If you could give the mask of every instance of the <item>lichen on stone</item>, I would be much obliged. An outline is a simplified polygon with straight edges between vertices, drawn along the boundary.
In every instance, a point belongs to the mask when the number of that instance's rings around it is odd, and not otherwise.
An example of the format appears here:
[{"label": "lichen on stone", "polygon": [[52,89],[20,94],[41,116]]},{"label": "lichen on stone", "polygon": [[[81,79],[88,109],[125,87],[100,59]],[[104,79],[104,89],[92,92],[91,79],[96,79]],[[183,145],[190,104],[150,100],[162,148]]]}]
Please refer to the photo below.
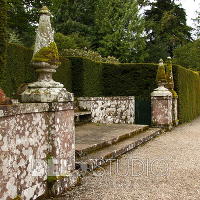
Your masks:
[{"label": "lichen on stone", "polygon": [[51,42],[49,45],[49,46],[41,48],[38,52],[35,53],[32,59],[32,62],[45,62],[50,64],[54,64],[56,65],[60,64],[59,60],[59,56],[57,46],[55,42]]}]

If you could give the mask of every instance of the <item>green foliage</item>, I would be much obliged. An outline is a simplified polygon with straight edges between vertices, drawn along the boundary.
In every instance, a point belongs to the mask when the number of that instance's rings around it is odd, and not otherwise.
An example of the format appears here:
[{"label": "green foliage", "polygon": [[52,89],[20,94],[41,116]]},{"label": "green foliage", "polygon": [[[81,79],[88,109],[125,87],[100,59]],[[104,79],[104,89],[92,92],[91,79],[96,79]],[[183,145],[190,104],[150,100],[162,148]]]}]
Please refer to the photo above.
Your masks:
[{"label": "green foliage", "polygon": [[196,18],[194,19],[193,20],[195,26],[193,27],[195,27],[194,32],[197,39],[200,39],[200,14],[199,9],[200,7],[199,7],[196,12]]},{"label": "green foliage", "polygon": [[65,58],[66,56],[69,57],[75,56],[76,57],[81,57],[85,58],[98,62],[115,63],[120,63],[119,60],[112,56],[104,57],[103,57],[97,52],[91,50],[83,49],[85,50],[81,49],[65,49],[62,53],[62,54]]},{"label": "green foliage", "polygon": [[145,96],[145,95],[149,96],[150,94],[156,86],[156,80],[155,82],[156,77],[157,65],[155,64],[115,64],[96,62],[91,61],[91,60],[79,57],[68,57],[71,61],[72,65],[72,85],[73,91],[76,96],[129,96],[133,95],[138,96]]},{"label": "green foliage", "polygon": [[45,62],[51,64],[60,64],[59,60],[59,56],[57,46],[55,42],[53,42],[49,44],[49,46],[41,48],[38,52],[35,53],[32,59],[32,62]]},{"label": "green foliage", "polygon": [[77,0],[72,0],[74,1],[68,0],[54,0],[53,3],[53,10],[55,18],[54,19],[54,26],[57,32],[60,32],[66,35],[69,35],[73,33],[80,33],[80,35],[85,36],[89,36],[91,32],[91,28],[94,24],[94,16],[96,0],[81,0],[83,1]]},{"label": "green foliage", "polygon": [[177,91],[179,97],[178,102],[178,110],[179,114],[178,116],[181,123],[187,122],[192,120],[199,116],[200,114],[200,100],[199,102],[200,94],[200,78],[199,73],[185,68],[177,65],[176,64],[173,68],[174,74],[175,87],[175,91]]},{"label": "green foliage", "polygon": [[17,91],[18,87],[25,83],[27,83],[32,82],[36,80],[36,75],[34,71],[33,67],[30,66],[30,62],[32,57],[33,52],[32,50],[16,44],[9,44],[8,47],[8,52],[7,67],[9,76],[7,78],[7,85],[9,86],[9,90],[8,95],[14,97]]},{"label": "green foliage", "polygon": [[146,53],[143,51],[145,47],[145,40],[143,36],[144,26],[144,22],[143,18],[139,14],[138,5],[136,0],[132,1],[126,0],[127,1],[115,0],[99,0],[97,3],[95,17],[96,40],[95,43],[96,48],[101,55],[105,56],[109,56],[109,55],[113,56],[117,58],[122,62],[142,62],[146,56]]},{"label": "green foliage", "polygon": [[56,9],[54,13],[55,17],[55,23],[56,31],[60,32],[64,34],[69,35],[73,33],[79,33],[79,36],[83,36],[87,38],[91,42],[91,46],[92,50],[97,51],[104,57],[113,56],[119,59],[120,61],[125,62],[143,61],[146,56],[146,54],[143,50],[145,46],[145,40],[143,36],[144,26],[144,22],[142,18],[139,14],[138,5],[136,0],[132,1],[128,0],[123,1],[117,0],[81,0],[83,1],[75,0],[72,1],[68,0],[63,0],[59,1],[56,1]]},{"label": "green foliage", "polygon": [[185,67],[191,69],[196,70],[200,70],[200,39],[198,39],[183,46],[175,49],[174,52],[174,57],[173,62],[177,64]]},{"label": "green foliage", "polygon": [[55,41],[58,47],[60,53],[61,51],[61,54],[63,50],[68,49],[85,48],[89,48],[91,44],[90,43],[86,38],[82,36],[77,33],[76,33],[69,35],[65,35],[61,33],[56,33],[54,37],[55,37]]},{"label": "green foliage", "polygon": [[[158,65],[157,64],[143,63],[138,63],[124,64],[120,63],[116,64],[97,62],[84,58],[78,57],[69,57],[68,60],[61,58],[62,65],[58,68],[57,72],[54,76],[56,81],[62,82],[69,91],[75,93],[76,96],[131,96],[150,97],[150,93],[156,88],[156,77]],[[175,88],[179,97],[178,109],[180,122],[183,123],[192,120],[200,115],[200,103],[199,99],[200,89],[200,79],[199,72],[195,72],[184,68],[175,64],[173,68]],[[32,57],[33,51],[30,49],[25,48],[18,45],[10,44],[8,50],[8,60],[7,67],[9,76],[7,76],[7,86],[9,86],[9,94],[15,93],[17,89],[21,84],[36,81],[36,76],[33,67],[29,65]]]},{"label": "green foliage", "polygon": [[60,59],[61,65],[57,68],[56,73],[53,74],[53,78],[54,80],[59,82],[62,83],[67,90],[67,91],[72,92],[72,76],[71,63],[69,59],[66,59],[62,57],[60,57]]},{"label": "green foliage", "polygon": [[19,35],[22,40],[23,44],[27,45],[28,46],[32,46],[35,38],[35,29],[37,22],[38,24],[39,14],[38,16],[39,9],[41,9],[43,5],[49,6],[52,5],[52,0],[42,0],[38,1],[28,0],[7,0],[8,4],[8,25],[9,29],[10,29]]},{"label": "green foliage", "polygon": [[19,45],[23,45],[22,41],[19,35],[19,33],[18,35],[15,31],[11,31],[10,30],[9,35],[8,43],[19,44]]},{"label": "green foliage", "polygon": [[6,0],[0,0],[0,88],[4,89],[6,94],[7,94],[8,90],[6,83],[6,78],[5,78],[7,74],[6,73],[6,59],[7,41],[7,34],[6,30],[7,24],[7,7]]},{"label": "green foliage", "polygon": [[[161,53],[162,55],[159,56],[165,58],[169,56],[173,57],[173,50],[177,47],[187,43],[187,42],[191,40],[191,27],[188,27],[186,23],[186,15],[185,10],[178,5],[172,0],[157,0],[149,4],[151,5],[150,9],[145,11],[146,29],[148,41],[147,46],[147,52],[151,55],[147,60],[152,62],[157,62],[158,57],[157,56]],[[158,50],[152,50],[152,45],[154,49]],[[158,46],[162,47],[157,49]],[[164,49],[160,52],[161,48]]]}]

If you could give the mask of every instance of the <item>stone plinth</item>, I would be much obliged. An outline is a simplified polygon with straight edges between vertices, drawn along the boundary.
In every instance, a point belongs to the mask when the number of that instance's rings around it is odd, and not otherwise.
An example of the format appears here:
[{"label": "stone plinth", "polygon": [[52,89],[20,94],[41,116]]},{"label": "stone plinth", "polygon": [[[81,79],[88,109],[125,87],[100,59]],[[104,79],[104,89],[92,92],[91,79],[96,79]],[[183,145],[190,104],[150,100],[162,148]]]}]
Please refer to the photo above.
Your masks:
[{"label": "stone plinth", "polygon": [[167,129],[171,129],[173,124],[172,121],[172,93],[167,89],[163,86],[160,86],[151,93],[151,97],[152,115],[152,125],[156,127],[166,128]]},{"label": "stone plinth", "polygon": [[37,102],[45,103],[56,102],[62,102],[73,101],[74,98],[72,93],[70,93],[64,88],[33,88],[29,86],[28,87],[22,94],[21,97],[21,101],[24,102],[34,103]]},{"label": "stone plinth", "polygon": [[75,140],[74,117],[73,102],[68,102],[64,103],[27,103],[5,106],[0,106],[0,162],[1,168],[0,173],[1,177],[0,188],[0,199],[15,199],[17,196],[24,200],[33,200],[49,192],[51,195],[60,194],[70,187],[75,184],[78,178],[78,174],[75,170]]}]

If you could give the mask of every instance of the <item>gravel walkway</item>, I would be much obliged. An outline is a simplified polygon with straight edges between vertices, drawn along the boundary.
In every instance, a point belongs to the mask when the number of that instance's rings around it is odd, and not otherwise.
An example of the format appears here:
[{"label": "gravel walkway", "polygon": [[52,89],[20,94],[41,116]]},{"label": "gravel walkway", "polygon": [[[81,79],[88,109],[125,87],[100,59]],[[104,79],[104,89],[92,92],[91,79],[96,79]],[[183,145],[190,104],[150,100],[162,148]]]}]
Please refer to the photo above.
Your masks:
[{"label": "gravel walkway", "polygon": [[159,200],[200,200],[200,118],[199,118],[191,123],[189,123],[178,127],[171,132],[166,133],[133,151],[125,155],[117,161],[83,178],[81,187],[79,186],[65,195],[65,197],[61,197],[53,200],[127,200]]}]

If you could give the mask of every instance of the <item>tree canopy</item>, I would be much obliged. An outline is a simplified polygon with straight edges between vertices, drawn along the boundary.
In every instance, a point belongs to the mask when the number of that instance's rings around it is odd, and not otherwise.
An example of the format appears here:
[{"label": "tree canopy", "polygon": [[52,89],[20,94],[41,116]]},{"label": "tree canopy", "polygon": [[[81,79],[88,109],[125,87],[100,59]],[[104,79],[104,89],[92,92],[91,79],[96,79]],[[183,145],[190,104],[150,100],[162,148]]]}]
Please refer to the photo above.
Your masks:
[{"label": "tree canopy", "polygon": [[[53,18],[53,26],[56,32],[55,37],[57,43],[61,50],[65,48],[80,49],[86,48],[90,50],[96,51],[103,56],[114,56],[122,62],[157,62],[161,58],[165,58],[169,56],[173,57],[176,48],[183,46],[191,41],[191,28],[186,23],[186,14],[184,9],[178,4],[179,0],[127,0],[40,0],[36,1],[30,0],[7,0],[8,4],[8,31],[13,36],[11,40],[20,41],[25,45],[29,47],[33,45],[35,36],[35,31],[38,21],[38,11],[43,5],[47,5],[51,10]],[[144,14],[139,10],[142,6],[145,10]]]},{"label": "tree canopy", "polygon": [[178,47],[186,43],[191,40],[191,32],[190,34],[191,29],[186,23],[186,15],[185,11],[181,6],[177,4],[172,0],[157,0],[150,4],[151,8],[145,11],[146,29],[148,43],[147,44],[147,50],[150,55],[150,61],[155,61],[159,59],[158,56],[160,56],[160,52],[163,57],[169,56],[173,57],[173,50]]},{"label": "tree canopy", "polygon": [[143,18],[139,15],[138,4],[136,0],[127,0],[123,1],[119,0],[74,0],[61,0],[57,6],[57,12],[55,12],[55,23],[56,31],[66,34],[78,33],[84,37],[91,42],[91,48],[99,52],[104,56],[114,56],[118,58],[124,62],[136,61],[140,61],[144,60],[145,54],[141,53],[145,45],[145,40],[143,36],[144,27]]}]

